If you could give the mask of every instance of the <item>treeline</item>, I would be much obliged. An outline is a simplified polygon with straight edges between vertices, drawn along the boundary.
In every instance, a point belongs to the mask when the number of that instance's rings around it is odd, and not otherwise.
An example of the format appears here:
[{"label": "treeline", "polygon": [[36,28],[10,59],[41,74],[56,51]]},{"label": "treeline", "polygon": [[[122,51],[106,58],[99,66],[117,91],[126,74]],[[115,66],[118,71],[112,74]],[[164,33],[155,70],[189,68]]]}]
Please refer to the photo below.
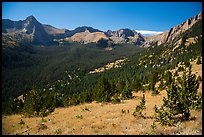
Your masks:
[{"label": "treeline", "polygon": [[42,116],[42,117],[46,116],[52,112],[53,112],[56,107],[62,107],[63,105],[63,98],[62,94],[60,94],[54,91],[44,90],[42,90],[38,88],[35,86],[33,86],[32,90],[31,90],[27,93],[21,96],[21,98],[16,98],[13,100],[11,100],[3,106],[3,114],[24,114],[24,115],[29,117],[36,116]]},{"label": "treeline", "polygon": [[3,104],[3,108],[2,110],[3,114],[9,115],[12,114],[22,114],[26,116],[32,117],[33,116],[42,116],[42,117],[46,116],[52,112],[56,109],[54,108],[67,106],[80,104],[82,103],[95,101],[100,102],[108,102],[119,103],[121,98],[122,99],[127,99],[132,97],[132,91],[125,85],[123,86],[123,90],[118,90],[114,84],[110,82],[107,78],[103,77],[101,77],[94,88],[93,92],[89,92],[88,90],[81,93],[75,93],[68,97],[64,97],[64,94],[58,92],[54,89],[39,89],[38,87],[34,86],[32,88],[28,93],[24,94],[20,97]]}]

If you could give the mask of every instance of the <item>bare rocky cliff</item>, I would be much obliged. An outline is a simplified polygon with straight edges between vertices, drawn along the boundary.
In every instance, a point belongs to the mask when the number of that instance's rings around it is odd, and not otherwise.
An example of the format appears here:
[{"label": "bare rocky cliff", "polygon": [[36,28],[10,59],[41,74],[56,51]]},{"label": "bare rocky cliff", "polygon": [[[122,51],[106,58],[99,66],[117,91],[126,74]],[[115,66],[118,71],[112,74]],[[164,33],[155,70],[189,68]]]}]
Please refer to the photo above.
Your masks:
[{"label": "bare rocky cliff", "polygon": [[195,23],[202,19],[202,12],[197,15],[191,18],[190,18],[184,22],[183,23],[171,28],[170,30],[166,31],[163,33],[157,35],[145,37],[145,40],[149,43],[157,43],[157,45],[164,44],[162,43],[167,43],[173,41],[176,37],[192,27]]}]

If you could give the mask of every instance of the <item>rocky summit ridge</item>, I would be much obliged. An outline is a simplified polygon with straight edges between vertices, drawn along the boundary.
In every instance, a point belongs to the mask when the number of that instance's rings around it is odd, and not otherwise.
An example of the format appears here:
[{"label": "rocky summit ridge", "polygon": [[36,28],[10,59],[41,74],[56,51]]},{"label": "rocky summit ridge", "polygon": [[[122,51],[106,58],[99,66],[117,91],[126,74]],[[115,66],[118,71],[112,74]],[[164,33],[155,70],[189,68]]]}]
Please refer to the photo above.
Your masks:
[{"label": "rocky summit ridge", "polygon": [[182,23],[176,26],[171,28],[171,29],[160,34],[155,35],[146,37],[145,40],[149,42],[150,43],[156,43],[158,45],[171,42],[172,41],[178,36],[183,33],[187,30],[191,28],[194,24],[200,20],[202,20],[202,12],[198,14],[197,15],[192,17],[188,19]]},{"label": "rocky summit ridge", "polygon": [[101,41],[109,44],[115,44],[126,43],[133,44],[137,46],[147,47],[153,45],[159,45],[164,43],[168,43],[174,40],[176,37],[192,27],[195,23],[202,19],[202,12],[197,15],[188,19],[182,23],[176,26],[171,28],[171,29],[160,34],[155,35],[151,36],[144,36],[134,30],[131,30],[127,28],[116,30],[115,31],[109,30],[105,32],[91,27],[83,26],[77,28],[73,30],[64,29],[60,29],[46,24],[42,24],[33,16],[28,16],[25,20],[13,21],[9,19],[2,19],[2,33],[3,39],[2,45],[7,46],[11,45],[13,46],[27,43],[40,45],[52,45],[56,44],[63,45],[63,43],[68,41],[71,42],[79,42],[83,44],[92,43],[97,43],[100,45]]}]

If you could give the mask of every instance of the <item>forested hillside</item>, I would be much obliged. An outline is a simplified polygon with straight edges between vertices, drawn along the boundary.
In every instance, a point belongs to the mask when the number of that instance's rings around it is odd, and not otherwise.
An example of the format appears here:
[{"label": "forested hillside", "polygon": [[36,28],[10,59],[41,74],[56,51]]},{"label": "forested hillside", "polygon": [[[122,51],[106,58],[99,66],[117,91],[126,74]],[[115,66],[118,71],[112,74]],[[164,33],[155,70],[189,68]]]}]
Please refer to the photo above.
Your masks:
[{"label": "forested hillside", "polygon": [[[83,45],[79,45],[79,43],[73,43],[68,46],[50,46],[48,47],[24,46],[12,48],[6,48],[2,50],[2,87],[3,113],[8,114],[25,112],[30,112],[30,115],[37,111],[37,115],[46,111],[50,112],[54,111],[54,107],[74,105],[86,102],[91,102],[95,100],[99,102],[120,102],[121,99],[132,98],[132,91],[151,91],[155,94],[159,94],[159,90],[165,89],[170,86],[175,77],[179,71],[183,71],[185,68],[190,66],[190,61],[197,60],[197,63],[202,63],[202,29],[202,21],[199,21],[190,29],[175,39],[170,43],[163,44],[158,46],[154,45],[148,48],[142,48],[131,45],[123,44],[112,46],[113,50],[106,50],[102,47],[91,44]],[[122,67],[112,69],[99,73],[89,74],[89,71],[105,65],[110,62],[127,56],[127,60]],[[33,104],[38,106],[38,111],[31,107],[27,107],[27,104],[32,105],[33,102],[40,101],[40,104]],[[185,67],[181,67],[173,74],[168,70],[177,68],[179,64],[185,66]],[[12,100],[23,94],[24,103],[18,99]],[[51,103],[51,98],[55,98],[56,101]],[[190,38],[194,40],[194,42],[189,43]],[[43,93],[44,98],[38,99],[38,97],[42,96]],[[30,100],[29,98],[33,98],[35,100]],[[159,86],[155,85],[160,82]]]},{"label": "forested hillside", "polygon": [[81,78],[85,76],[91,70],[104,65],[109,62],[122,58],[129,55],[135,54],[139,52],[144,49],[135,46],[122,44],[117,46],[114,50],[107,51],[100,47],[96,47],[95,44],[88,44],[84,46],[78,43],[73,43],[66,46],[51,46],[47,47],[35,46],[23,46],[12,48],[4,48],[2,51],[2,96],[3,102],[8,101],[9,98],[13,99],[24,93],[26,93],[31,89],[33,85],[37,85],[39,87],[45,88],[47,84],[51,85],[56,83],[57,81],[64,80],[65,83],[72,82],[74,81],[69,79],[71,77],[77,76]]}]

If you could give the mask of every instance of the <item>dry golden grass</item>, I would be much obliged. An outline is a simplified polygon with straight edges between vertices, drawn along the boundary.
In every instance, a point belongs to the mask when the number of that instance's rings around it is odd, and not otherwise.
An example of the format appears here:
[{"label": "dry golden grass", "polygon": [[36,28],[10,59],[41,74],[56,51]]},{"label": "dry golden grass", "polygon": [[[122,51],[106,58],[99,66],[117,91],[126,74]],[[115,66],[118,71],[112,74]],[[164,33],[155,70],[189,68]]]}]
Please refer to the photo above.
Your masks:
[{"label": "dry golden grass", "polygon": [[192,42],[192,44],[196,43],[196,37],[194,37],[186,39],[185,46],[189,46]]},{"label": "dry golden grass", "polygon": [[[150,118],[155,115],[153,108],[155,105],[160,106],[162,105],[162,100],[166,95],[166,91],[162,90],[159,95],[155,96],[151,96],[151,92],[145,92],[146,108],[143,112],[147,118],[146,119],[140,118],[135,118],[132,114],[139,103],[143,93],[138,92],[133,94],[135,98],[128,100],[123,100],[120,104],[104,103],[97,103],[95,102],[82,104],[80,105],[63,108],[58,108],[52,113],[46,117],[44,123],[40,117],[28,118],[23,117],[20,115],[2,116],[2,134],[38,134],[46,135],[59,134],[67,134],[71,135],[76,134],[89,135],[93,134],[95,135],[100,134],[104,135],[113,134],[123,135],[128,134],[128,135],[149,134],[202,134],[202,111],[191,110],[191,120],[177,124],[177,126],[175,127],[162,126],[156,123],[156,128],[154,131],[151,127],[154,119]],[[193,65],[193,70],[198,72],[199,74],[202,73],[202,65],[197,66]],[[23,126],[19,124],[21,117],[25,123]],[[48,127],[43,129],[42,123],[46,127]],[[202,85],[200,89],[202,93]],[[121,113],[123,109],[125,112]]]},{"label": "dry golden grass", "polygon": [[98,73],[106,71],[104,70],[109,70],[109,69],[121,67],[127,59],[128,58],[123,58],[125,59],[119,59],[113,62],[107,64],[102,67],[97,68],[92,71],[89,72],[89,74]]},{"label": "dry golden grass", "polygon": [[[153,123],[153,119],[149,118],[144,119],[142,118],[136,118],[131,114],[134,112],[135,108],[139,103],[143,93],[134,93],[135,98],[130,100],[124,100],[121,104],[101,103],[95,103],[97,102],[87,103],[76,106],[72,106],[65,108],[58,108],[51,114],[44,118],[48,122],[42,122],[42,119],[38,117],[32,118],[24,118],[19,115],[6,116],[2,118],[2,128],[3,134],[29,134],[42,134],[46,135],[55,134],[81,134],[85,135],[94,134],[104,134],[102,135],[111,134],[165,134],[174,134],[178,131],[178,127],[164,127],[157,124],[157,129],[153,132],[150,125]],[[148,117],[154,117],[154,111],[153,109],[154,105],[161,106],[162,102],[162,98],[166,95],[165,91],[161,91],[160,95],[155,96],[151,96],[150,92],[145,93],[146,103],[146,109],[143,113]],[[201,111],[192,111],[192,117],[196,116],[196,119],[183,123],[183,129],[197,130],[200,129],[202,130],[202,116]],[[47,127],[47,129],[39,129],[39,123],[44,123]],[[18,124],[22,118],[25,123],[25,125]],[[122,109],[126,111],[122,114]],[[25,132],[27,129],[31,129],[29,131]],[[77,117],[75,116],[82,116],[82,118]],[[58,129],[61,132],[57,132]],[[88,108],[87,110],[84,108]]]},{"label": "dry golden grass", "polygon": [[67,39],[68,40],[76,41],[79,42],[86,41],[86,43],[94,42],[98,42],[99,40],[103,38],[104,39],[108,39],[108,37],[102,32],[95,32],[91,33],[88,31],[84,31],[86,32],[82,32],[74,34],[72,37]]}]

